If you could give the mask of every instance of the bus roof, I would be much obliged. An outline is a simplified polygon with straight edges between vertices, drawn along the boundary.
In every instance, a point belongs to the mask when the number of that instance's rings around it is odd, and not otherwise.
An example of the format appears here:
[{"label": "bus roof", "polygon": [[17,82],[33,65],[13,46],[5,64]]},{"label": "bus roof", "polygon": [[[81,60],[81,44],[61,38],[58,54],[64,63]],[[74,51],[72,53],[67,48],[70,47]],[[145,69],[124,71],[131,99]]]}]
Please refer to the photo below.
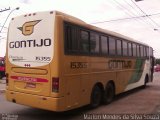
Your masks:
[{"label": "bus roof", "polygon": [[[138,41],[134,39],[121,34],[119,34],[119,33],[104,29],[94,26],[83,21],[82,20],[75,17],[59,11],[53,10],[55,11],[47,11],[50,12],[55,12],[55,15],[63,16],[65,20],[66,20],[70,21],[74,23],[78,23],[80,25],[86,26],[87,28],[93,30],[93,31],[97,31],[108,34],[109,35],[117,37],[123,39],[133,42],[134,42],[148,46],[149,46],[149,45],[142,42]],[[41,12],[36,12],[36,14],[37,14]],[[46,11],[45,11],[43,12],[48,12]],[[22,15],[20,16],[25,16],[23,15]],[[16,16],[15,18],[17,18]]]},{"label": "bus roof", "polygon": [[65,17],[65,19],[69,19],[70,21],[77,22],[82,25],[86,26],[87,28],[92,29],[96,31],[97,31],[108,34],[112,36],[118,37],[126,40],[134,42],[148,46],[148,44],[144,43],[129,37],[121,34],[119,33],[104,29],[98,27],[88,24],[85,22],[77,18],[67,14],[57,11],[55,11],[56,13],[56,15],[61,15]]}]

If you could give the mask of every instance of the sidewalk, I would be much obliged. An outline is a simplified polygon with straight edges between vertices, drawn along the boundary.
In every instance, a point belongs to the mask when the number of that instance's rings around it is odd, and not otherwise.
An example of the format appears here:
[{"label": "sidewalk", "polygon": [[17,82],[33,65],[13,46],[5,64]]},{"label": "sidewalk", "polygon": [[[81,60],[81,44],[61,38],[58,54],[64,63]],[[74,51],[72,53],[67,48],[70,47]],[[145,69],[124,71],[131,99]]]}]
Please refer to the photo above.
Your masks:
[{"label": "sidewalk", "polygon": [[3,79],[0,79],[0,93],[4,93],[5,92],[6,82],[5,78],[1,78]]}]

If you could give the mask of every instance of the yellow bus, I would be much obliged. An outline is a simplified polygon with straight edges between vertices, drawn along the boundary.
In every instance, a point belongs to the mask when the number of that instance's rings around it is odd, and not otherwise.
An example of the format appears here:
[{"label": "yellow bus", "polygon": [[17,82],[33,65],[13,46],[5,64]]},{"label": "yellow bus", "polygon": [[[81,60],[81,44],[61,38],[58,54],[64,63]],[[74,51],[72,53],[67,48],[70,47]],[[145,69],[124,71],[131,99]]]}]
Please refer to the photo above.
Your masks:
[{"label": "yellow bus", "polygon": [[7,42],[6,63],[6,79],[7,83],[6,90],[6,97],[8,101],[29,106],[54,111],[66,111],[90,104],[93,108],[99,106],[101,103],[106,104],[111,103],[115,95],[132,89],[141,86],[146,85],[146,83],[152,81],[153,67],[153,49],[146,44],[134,40],[130,38],[117,33],[99,28],[88,24],[72,16],[56,11],[50,11],[48,12],[40,12],[18,16],[12,19],[9,26]]}]

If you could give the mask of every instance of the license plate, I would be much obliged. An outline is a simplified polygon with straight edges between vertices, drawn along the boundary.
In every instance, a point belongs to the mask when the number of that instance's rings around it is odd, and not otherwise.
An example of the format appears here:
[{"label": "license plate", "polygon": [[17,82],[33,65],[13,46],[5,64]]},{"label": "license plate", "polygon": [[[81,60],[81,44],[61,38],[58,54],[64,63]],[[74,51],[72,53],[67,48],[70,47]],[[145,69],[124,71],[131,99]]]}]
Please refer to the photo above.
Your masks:
[{"label": "license plate", "polygon": [[26,83],[26,88],[36,88],[36,83]]}]

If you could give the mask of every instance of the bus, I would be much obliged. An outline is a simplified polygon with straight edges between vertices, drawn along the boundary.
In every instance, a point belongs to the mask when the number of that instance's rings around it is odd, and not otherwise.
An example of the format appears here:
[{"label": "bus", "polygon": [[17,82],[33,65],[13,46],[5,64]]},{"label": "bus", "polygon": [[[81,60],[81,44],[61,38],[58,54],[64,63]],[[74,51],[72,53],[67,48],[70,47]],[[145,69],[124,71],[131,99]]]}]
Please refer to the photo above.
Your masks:
[{"label": "bus", "polygon": [[145,86],[147,83],[152,81],[153,67],[152,63],[153,59],[153,48],[148,45],[125,36],[111,31],[102,29],[86,23],[79,19],[58,11],[46,11],[44,12],[40,12],[23,15],[12,18],[9,26],[7,42],[6,61],[6,79],[7,83],[6,90],[6,98],[7,100],[15,103],[42,109],[60,112],[62,111],[66,111],[88,105],[94,108],[99,106],[101,104],[107,104],[111,103],[116,95],[140,86]]},{"label": "bus", "polygon": [[1,80],[4,76],[5,78],[5,62],[4,57],[0,57],[0,78]]}]

